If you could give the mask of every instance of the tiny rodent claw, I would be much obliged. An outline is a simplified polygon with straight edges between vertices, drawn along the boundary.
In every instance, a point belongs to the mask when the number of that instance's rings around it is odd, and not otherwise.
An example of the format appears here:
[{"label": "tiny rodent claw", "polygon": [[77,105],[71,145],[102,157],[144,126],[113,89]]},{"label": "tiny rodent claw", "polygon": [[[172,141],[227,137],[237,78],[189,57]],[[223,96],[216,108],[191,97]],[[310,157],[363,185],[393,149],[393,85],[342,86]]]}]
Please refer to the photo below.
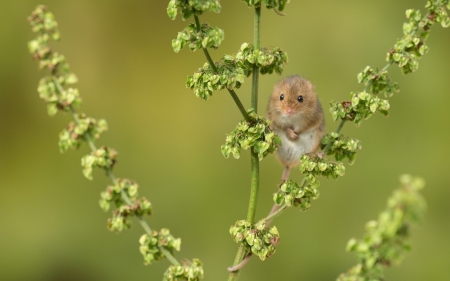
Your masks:
[{"label": "tiny rodent claw", "polygon": [[294,141],[298,140],[299,136],[299,134],[298,134],[291,128],[287,128],[286,130],[287,138],[292,141]]}]

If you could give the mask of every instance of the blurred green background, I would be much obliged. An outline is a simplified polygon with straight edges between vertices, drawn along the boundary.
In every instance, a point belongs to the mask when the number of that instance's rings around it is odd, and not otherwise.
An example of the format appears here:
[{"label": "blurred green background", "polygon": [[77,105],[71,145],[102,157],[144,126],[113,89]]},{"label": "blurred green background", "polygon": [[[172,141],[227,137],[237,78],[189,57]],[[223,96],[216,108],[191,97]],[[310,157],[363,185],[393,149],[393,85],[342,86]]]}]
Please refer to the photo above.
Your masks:
[{"label": "blurred green background", "polygon": [[[201,51],[193,53],[186,49],[175,55],[170,41],[188,24],[180,19],[172,22],[166,15],[167,1],[99,1],[73,0],[40,2],[33,0],[2,0],[0,28],[0,187],[0,280],[160,280],[169,263],[164,260],[146,268],[138,251],[138,238],[144,232],[135,220],[131,230],[118,235],[109,232],[105,227],[108,214],[102,212],[98,205],[99,194],[110,183],[102,171],[94,171],[94,181],[87,181],[81,174],[80,157],[89,152],[87,147],[60,155],[57,144],[58,134],[72,118],[62,113],[50,119],[36,91],[38,80],[47,73],[38,71],[25,46],[34,36],[25,20],[38,3],[46,4],[55,15],[62,34],[62,41],[51,46],[65,56],[80,80],[79,87],[83,100],[82,110],[93,117],[107,119],[110,129],[96,143],[109,145],[119,151],[118,164],[114,169],[116,176],[134,179],[140,184],[140,194],[150,199],[154,207],[154,215],[147,220],[154,229],[166,227],[183,241],[179,258],[199,258],[204,262],[205,280],[225,280],[228,276],[226,268],[234,259],[237,247],[228,234],[229,225],[246,216],[249,192],[250,160],[246,152],[240,160],[224,159],[220,152],[226,134],[232,131],[241,118],[228,92],[216,92],[208,102],[197,98],[185,85],[185,79],[206,61]],[[346,176],[338,180],[322,180],[321,195],[310,210],[302,213],[292,208],[274,222],[282,235],[277,253],[263,264],[254,257],[244,270],[240,280],[332,280],[355,263],[355,257],[343,250],[350,237],[362,237],[364,222],[375,218],[384,207],[386,199],[398,185],[398,175],[405,173],[423,176],[427,183],[424,193],[430,207],[423,226],[413,230],[413,249],[401,266],[386,270],[387,280],[450,280],[450,190],[449,186],[450,88],[450,30],[434,25],[429,40],[430,51],[421,62],[418,72],[404,77],[396,66],[390,69],[393,79],[399,82],[402,91],[391,99],[391,114],[387,119],[377,114],[358,128],[350,124],[344,126],[343,133],[361,140],[363,145],[355,165],[347,167]],[[300,74],[314,82],[323,105],[327,110],[329,101],[347,99],[350,91],[362,90],[355,75],[367,65],[384,67],[386,51],[401,37],[406,8],[423,8],[426,0],[376,1],[329,1],[291,1],[286,8],[286,18],[264,8],[262,12],[261,46],[281,46],[288,54],[290,59],[283,75]],[[211,52],[213,59],[219,59],[223,54],[236,52],[242,42],[252,42],[253,11],[240,1],[223,1],[221,14],[205,14],[201,19],[225,30],[225,40],[219,49]],[[271,155],[261,163],[261,190],[258,205],[257,218],[265,217],[272,204],[272,196],[283,169]],[[273,75],[260,77],[260,113],[264,114],[271,88],[281,77]],[[250,78],[237,93],[245,106],[249,108]],[[337,127],[327,112],[327,125],[329,132]],[[298,181],[301,177],[297,169],[292,176]]]}]

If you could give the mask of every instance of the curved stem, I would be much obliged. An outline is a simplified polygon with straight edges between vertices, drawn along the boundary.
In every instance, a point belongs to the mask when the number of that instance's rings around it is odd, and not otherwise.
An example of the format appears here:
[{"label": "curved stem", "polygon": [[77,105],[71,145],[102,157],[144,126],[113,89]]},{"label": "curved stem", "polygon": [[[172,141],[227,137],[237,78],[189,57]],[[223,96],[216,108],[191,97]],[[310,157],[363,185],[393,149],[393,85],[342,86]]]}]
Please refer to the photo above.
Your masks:
[{"label": "curved stem", "polygon": [[[164,247],[158,247],[161,251],[170,262],[174,265],[180,265],[180,262]],[[150,227],[143,217],[139,215],[136,215],[137,218],[144,230],[148,235],[152,235],[152,231]],[[90,148],[92,152],[96,151],[97,149],[94,143],[93,138],[88,132],[84,133],[84,137]],[[72,113],[73,117],[75,121],[79,126],[80,120],[77,112],[71,104],[69,107]],[[112,172],[110,168],[104,168],[109,178],[112,180],[113,184],[116,184],[116,178]],[[52,79],[57,88],[60,93],[64,92],[63,88],[57,79],[53,75]],[[133,204],[127,194],[122,190],[121,195],[122,199],[129,205]]]},{"label": "curved stem", "polygon": [[262,220],[266,221],[266,226],[267,228],[267,224],[273,220],[274,218],[278,216],[286,210],[289,207],[285,204],[278,208],[279,209],[272,213],[271,213],[265,218]]},{"label": "curved stem", "polygon": [[[239,98],[233,89],[226,88],[232,97],[237,106],[245,120],[250,123],[250,118]],[[207,49],[202,47],[202,49],[204,53],[207,60],[214,72],[217,72],[217,68],[210,55]],[[201,25],[199,19],[197,15],[194,15],[194,17],[196,25],[198,31],[200,31],[201,27]]]}]

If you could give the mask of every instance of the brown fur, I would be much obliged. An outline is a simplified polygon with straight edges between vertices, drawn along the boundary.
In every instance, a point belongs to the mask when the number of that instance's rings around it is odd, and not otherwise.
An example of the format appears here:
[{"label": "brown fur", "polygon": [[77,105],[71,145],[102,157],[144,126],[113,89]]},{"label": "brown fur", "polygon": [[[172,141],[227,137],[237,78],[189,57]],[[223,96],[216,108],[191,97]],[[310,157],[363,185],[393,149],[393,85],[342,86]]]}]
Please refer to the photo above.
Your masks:
[{"label": "brown fur", "polygon": [[[267,112],[268,118],[271,122],[271,128],[276,127],[285,131],[289,139],[295,140],[298,135],[307,130],[315,128],[318,134],[316,138],[317,142],[314,146],[314,154],[319,148],[321,139],[325,133],[325,125],[323,111],[319,100],[314,90],[314,87],[311,82],[297,75],[286,77],[275,85],[269,101]],[[298,102],[297,97],[303,95],[303,102]],[[289,109],[295,113],[287,117],[286,116]],[[280,94],[284,94],[284,100],[280,100]]]}]

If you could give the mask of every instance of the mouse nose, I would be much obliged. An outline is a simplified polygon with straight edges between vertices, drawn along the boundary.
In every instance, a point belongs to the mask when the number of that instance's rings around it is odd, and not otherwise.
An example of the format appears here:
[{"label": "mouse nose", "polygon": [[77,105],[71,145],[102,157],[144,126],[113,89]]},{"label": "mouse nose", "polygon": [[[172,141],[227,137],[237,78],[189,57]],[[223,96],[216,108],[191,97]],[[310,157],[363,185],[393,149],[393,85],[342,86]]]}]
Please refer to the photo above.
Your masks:
[{"label": "mouse nose", "polygon": [[287,107],[286,109],[286,113],[289,115],[294,115],[295,113],[295,112],[294,108],[290,107]]}]

